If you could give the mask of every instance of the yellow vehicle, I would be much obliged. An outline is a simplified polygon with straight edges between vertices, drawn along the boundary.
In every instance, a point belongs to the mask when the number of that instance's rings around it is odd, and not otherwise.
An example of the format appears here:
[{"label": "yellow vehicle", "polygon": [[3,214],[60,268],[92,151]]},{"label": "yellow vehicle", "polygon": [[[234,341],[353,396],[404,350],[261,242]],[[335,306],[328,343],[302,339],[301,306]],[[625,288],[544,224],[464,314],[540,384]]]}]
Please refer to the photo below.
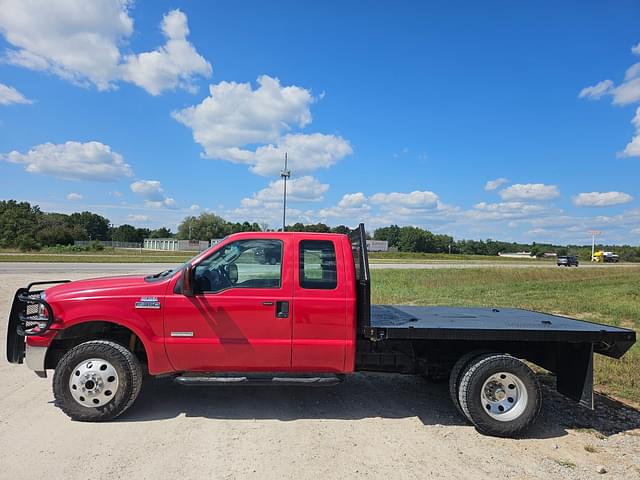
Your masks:
[{"label": "yellow vehicle", "polygon": [[617,263],[619,260],[619,256],[611,252],[599,250],[601,251],[595,251],[592,257],[592,261],[600,263]]}]

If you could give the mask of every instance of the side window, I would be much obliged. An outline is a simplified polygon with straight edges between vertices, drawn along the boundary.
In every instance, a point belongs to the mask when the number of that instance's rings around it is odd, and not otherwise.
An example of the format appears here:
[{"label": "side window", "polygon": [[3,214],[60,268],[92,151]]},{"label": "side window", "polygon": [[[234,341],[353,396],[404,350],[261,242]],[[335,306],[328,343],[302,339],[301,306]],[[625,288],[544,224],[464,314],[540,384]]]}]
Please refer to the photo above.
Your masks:
[{"label": "side window", "polygon": [[218,292],[225,289],[234,288],[280,288],[281,284],[282,251],[283,247],[282,242],[278,240],[241,240],[228,244],[214,252],[197,266],[195,270],[195,283],[199,292]]},{"label": "side window", "polygon": [[299,246],[299,267],[300,287],[308,289],[335,289],[337,285],[336,257],[334,244],[330,241],[312,240],[302,240]]}]

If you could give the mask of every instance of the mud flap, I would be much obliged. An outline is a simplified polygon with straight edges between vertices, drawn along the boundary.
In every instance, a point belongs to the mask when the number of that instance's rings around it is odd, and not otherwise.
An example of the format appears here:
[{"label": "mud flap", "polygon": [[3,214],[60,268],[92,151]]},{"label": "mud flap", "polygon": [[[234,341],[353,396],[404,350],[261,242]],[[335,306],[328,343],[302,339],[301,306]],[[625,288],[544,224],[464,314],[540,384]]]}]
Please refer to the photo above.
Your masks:
[{"label": "mud flap", "polygon": [[588,408],[593,410],[593,345],[590,343],[564,343],[559,346],[557,353],[556,372],[556,387],[559,392]]}]

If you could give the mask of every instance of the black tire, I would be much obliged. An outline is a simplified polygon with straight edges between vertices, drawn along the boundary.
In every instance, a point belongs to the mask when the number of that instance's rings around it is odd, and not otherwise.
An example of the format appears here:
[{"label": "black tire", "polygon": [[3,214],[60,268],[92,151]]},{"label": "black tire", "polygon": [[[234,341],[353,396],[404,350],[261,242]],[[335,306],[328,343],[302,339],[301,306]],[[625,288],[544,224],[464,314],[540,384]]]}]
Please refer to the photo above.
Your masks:
[{"label": "black tire", "polygon": [[[535,421],[540,411],[542,401],[540,386],[534,373],[528,366],[518,359],[504,354],[494,354],[474,361],[468,366],[461,379],[459,387],[459,397],[460,406],[463,412],[475,426],[478,431],[484,434],[501,437],[517,437],[524,433]],[[512,411],[513,419],[506,410],[502,420],[495,419],[501,417],[502,413],[489,414],[481,398],[483,387],[486,381],[490,380],[492,376],[503,372],[516,378],[520,383],[517,390],[523,389],[512,408],[517,409]]]},{"label": "black tire", "polygon": [[[138,396],[142,385],[143,373],[140,365],[134,354],[122,345],[114,342],[102,340],[96,340],[83,343],[71,349],[62,357],[55,370],[53,382],[53,391],[57,406],[73,420],[91,422],[96,422],[110,420],[120,415],[130,407]],[[118,380],[117,390],[113,394],[113,398],[103,406],[91,407],[84,406],[74,399],[69,386],[70,378],[76,366],[84,360],[102,359],[110,363],[116,369]]]},{"label": "black tire", "polygon": [[461,415],[469,420],[461,408],[458,396],[459,394],[459,387],[462,376],[471,362],[482,357],[493,354],[491,352],[484,350],[476,350],[474,351],[468,352],[461,356],[454,365],[450,373],[449,380],[449,391],[450,397],[456,409]]}]

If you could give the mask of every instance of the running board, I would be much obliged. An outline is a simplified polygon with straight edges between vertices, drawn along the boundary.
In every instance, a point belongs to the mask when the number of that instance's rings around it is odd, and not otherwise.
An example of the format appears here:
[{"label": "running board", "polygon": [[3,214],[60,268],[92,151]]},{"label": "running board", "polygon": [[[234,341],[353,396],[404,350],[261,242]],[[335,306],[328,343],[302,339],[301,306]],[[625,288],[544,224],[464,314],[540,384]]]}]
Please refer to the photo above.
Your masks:
[{"label": "running board", "polygon": [[259,385],[296,386],[333,386],[343,382],[344,375],[317,376],[301,377],[277,376],[234,376],[212,375],[184,375],[175,377],[174,381],[180,385],[189,386],[204,386]]}]

